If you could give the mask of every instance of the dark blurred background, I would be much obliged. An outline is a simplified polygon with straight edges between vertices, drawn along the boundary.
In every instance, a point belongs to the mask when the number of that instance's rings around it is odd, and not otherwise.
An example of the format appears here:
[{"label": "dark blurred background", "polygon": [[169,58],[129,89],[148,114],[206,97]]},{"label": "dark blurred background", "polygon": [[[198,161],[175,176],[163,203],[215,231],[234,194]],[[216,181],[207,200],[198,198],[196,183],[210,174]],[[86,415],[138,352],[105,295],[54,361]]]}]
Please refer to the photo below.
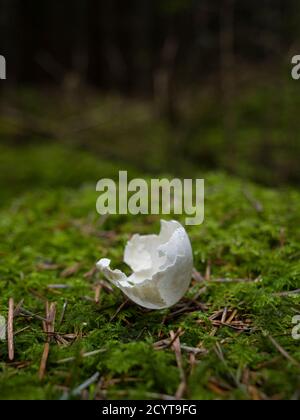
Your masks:
[{"label": "dark blurred background", "polygon": [[[0,82],[0,129],[2,185],[24,185],[44,177],[46,183],[75,183],[93,176],[90,160],[84,167],[82,163],[89,153],[99,161],[115,163],[116,170],[129,166],[145,173],[174,173],[182,175],[209,170],[223,171],[270,185],[297,185],[299,181],[300,132],[299,128],[300,83],[291,79],[291,57],[300,53],[300,2],[295,0],[85,0],[0,0],[0,53],[7,59],[7,80]],[[73,162],[86,168],[69,177],[52,175],[61,167],[61,161],[68,165],[68,153],[74,153]],[[46,164],[53,164],[44,175]]]}]

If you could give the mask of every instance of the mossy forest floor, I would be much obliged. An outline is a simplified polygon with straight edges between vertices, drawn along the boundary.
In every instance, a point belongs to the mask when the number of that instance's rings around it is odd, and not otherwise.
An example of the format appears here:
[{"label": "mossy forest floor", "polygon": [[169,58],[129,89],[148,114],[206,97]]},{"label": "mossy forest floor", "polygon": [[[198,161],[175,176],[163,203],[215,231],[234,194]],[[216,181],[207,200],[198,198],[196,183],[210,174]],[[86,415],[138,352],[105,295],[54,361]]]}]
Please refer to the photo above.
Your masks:
[{"label": "mossy forest floor", "polygon": [[[148,311],[126,301],[121,292],[108,286],[101,276],[93,271],[96,261],[102,257],[108,257],[121,267],[124,246],[133,233],[150,233],[159,231],[159,217],[112,216],[100,219],[95,210],[96,199],[95,184],[103,176],[118,176],[115,165],[101,162],[87,155],[49,147],[37,148],[26,154],[2,148],[1,159],[6,168],[1,186],[3,199],[0,214],[0,315],[7,317],[9,297],[14,299],[16,310],[14,321],[15,337],[15,354],[13,363],[8,360],[7,342],[0,341],[0,399],[119,398],[170,398],[176,395],[186,399],[300,399],[300,341],[292,339],[293,317],[300,314],[300,295],[292,292],[300,288],[300,193],[294,189],[274,190],[260,187],[220,173],[194,174],[206,178],[206,218],[203,226],[188,228],[194,252],[196,271],[188,293],[177,306],[161,311]],[[50,335],[50,351],[43,377],[39,378],[41,360],[47,338],[40,317],[45,317],[46,302],[57,304],[54,333]],[[178,356],[170,340],[171,331],[179,334],[182,356],[182,370],[178,366]],[[97,373],[100,377],[82,391],[77,387]],[[59,186],[59,179],[70,178],[69,187]]]}]

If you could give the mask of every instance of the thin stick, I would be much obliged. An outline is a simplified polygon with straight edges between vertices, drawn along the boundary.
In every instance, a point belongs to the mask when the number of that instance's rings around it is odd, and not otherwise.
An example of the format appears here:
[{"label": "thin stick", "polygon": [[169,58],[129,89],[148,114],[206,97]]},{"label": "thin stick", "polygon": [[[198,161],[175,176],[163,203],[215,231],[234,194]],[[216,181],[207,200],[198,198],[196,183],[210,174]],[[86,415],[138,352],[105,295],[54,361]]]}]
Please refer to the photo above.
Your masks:
[{"label": "thin stick", "polygon": [[205,279],[206,281],[210,281],[211,277],[211,261],[208,261],[205,274]]},{"label": "thin stick", "polygon": [[9,298],[9,302],[8,321],[7,326],[8,346],[8,350],[9,360],[12,361],[14,360],[14,331],[13,327],[14,309],[14,302],[13,298]]},{"label": "thin stick", "polygon": [[[145,392],[145,398],[157,400],[169,401],[173,401],[177,400],[176,397],[164,394],[155,393],[149,392]],[[130,395],[131,397],[130,391],[128,390],[121,390],[119,391],[115,391],[115,394],[119,397],[127,397]],[[109,391],[101,389],[99,392],[101,396],[102,397],[106,398],[108,397],[108,393]]]},{"label": "thin stick", "polygon": [[198,272],[194,267],[192,275],[192,279],[197,282],[200,283],[204,282],[204,279],[200,272]]},{"label": "thin stick", "polygon": [[97,284],[95,288],[95,303],[98,304],[99,304],[101,291],[102,290],[102,286],[101,284]]},{"label": "thin stick", "polygon": [[20,315],[30,317],[35,318],[41,321],[46,322],[47,320],[47,319],[40,316],[29,311],[22,307],[20,307],[19,312]]},{"label": "thin stick", "polygon": [[223,314],[223,310],[220,310],[216,312],[209,317],[209,320],[213,321],[214,320],[218,318],[219,316]]},{"label": "thin stick", "polygon": [[56,310],[56,305],[55,303],[51,303],[49,311],[49,321],[48,319],[49,326],[49,333],[51,333],[53,334],[55,330],[55,326]]},{"label": "thin stick", "polygon": [[[100,349],[98,350],[97,350],[83,354],[82,357],[83,358],[85,358],[97,355],[103,352],[105,352],[108,350],[104,349]],[[69,357],[69,358],[62,359],[57,361],[56,363],[58,364],[62,364],[71,362],[75,360],[77,358],[73,357]]]},{"label": "thin stick", "polygon": [[161,337],[163,333],[163,328],[167,319],[167,317],[168,316],[164,315],[161,323],[161,326],[160,330],[158,334],[158,338],[162,338]]},{"label": "thin stick", "polygon": [[113,291],[113,289],[107,281],[101,280],[100,279],[99,284],[103,285],[102,286],[104,291],[106,291],[108,293],[112,293]]},{"label": "thin stick", "polygon": [[[187,312],[194,312],[198,310],[204,311],[205,309],[204,305],[202,303],[198,303],[193,301],[190,301],[183,307],[171,313],[167,316],[167,320],[169,320],[179,315],[180,314]],[[192,306],[193,305],[195,306]]]},{"label": "thin stick", "polygon": [[113,316],[111,317],[110,321],[111,323],[122,310],[126,305],[129,301],[127,298],[119,307]]},{"label": "thin stick", "polygon": [[245,197],[248,201],[258,213],[262,213],[264,210],[264,208],[261,202],[257,200],[253,197],[251,193],[248,189],[244,188],[243,191],[243,193]]},{"label": "thin stick", "polygon": [[181,345],[181,349],[191,354],[197,355],[200,354],[206,354],[209,352],[205,349],[201,349],[196,347],[192,347],[183,345]]},{"label": "thin stick", "polygon": [[243,279],[233,279],[221,278],[217,278],[215,279],[210,279],[210,283],[225,283],[223,284],[232,283],[248,283],[256,281],[254,280],[249,278]]},{"label": "thin stick", "polygon": [[58,326],[60,327],[62,325],[64,318],[66,310],[68,305],[68,301],[65,301],[63,305],[62,311],[59,322]]},{"label": "thin stick", "polygon": [[30,326],[27,326],[23,328],[15,332],[14,331],[14,336],[15,336],[31,328]]},{"label": "thin stick", "polygon": [[14,310],[14,317],[18,316],[22,307],[24,300],[23,298],[16,306]]},{"label": "thin stick", "polygon": [[89,279],[93,277],[95,277],[93,276],[97,273],[97,269],[98,268],[94,267],[92,269],[87,272],[83,275],[84,278]]},{"label": "thin stick", "polygon": [[44,349],[41,361],[39,372],[39,379],[41,380],[44,378],[46,369],[47,362],[49,354],[50,348],[50,343],[47,341],[44,346]]},{"label": "thin stick", "polygon": [[174,334],[172,339],[171,340],[168,345],[168,347],[172,347],[174,342],[176,342],[174,341],[178,339],[177,338],[181,336],[184,332],[183,332],[182,328],[179,328],[177,332],[175,333],[177,334]]},{"label": "thin stick", "polygon": [[280,354],[288,360],[295,366],[299,368],[300,366],[300,365],[284,348],[270,335],[268,335],[268,337],[271,342],[280,353]]},{"label": "thin stick", "polygon": [[55,327],[56,305],[53,303],[51,303],[50,308],[48,302],[46,302],[46,311],[47,321],[43,323],[44,332],[47,334],[46,342],[44,346],[44,349],[41,361],[39,372],[39,379],[41,380],[43,379],[45,375],[48,358],[50,349],[51,334],[54,334]]},{"label": "thin stick", "polygon": [[228,324],[232,324],[231,323],[235,318],[238,312],[237,310],[234,310],[230,317],[228,319],[226,323]]},{"label": "thin stick", "polygon": [[300,294],[300,289],[297,289],[297,290],[282,292],[275,293],[272,295],[282,297],[287,297],[295,295]]},{"label": "thin stick", "polygon": [[49,354],[50,346],[50,337],[48,333],[48,328],[49,308],[49,304],[50,303],[46,302],[46,321],[43,321],[43,329],[46,334],[46,343],[45,343],[43,352],[40,365],[39,374],[39,378],[41,381],[44,377],[46,369],[47,362]]},{"label": "thin stick", "polygon": [[213,321],[213,325],[216,326],[225,326],[233,329],[239,331],[247,331],[251,329],[250,326],[251,325],[242,324],[244,325],[233,325],[231,322],[230,324],[226,322],[222,323],[221,321]]},{"label": "thin stick", "polygon": [[227,316],[228,312],[228,308],[226,307],[225,306],[222,316],[221,323],[225,323]]},{"label": "thin stick", "polygon": [[68,394],[68,393],[64,395],[61,399],[64,400],[68,399],[70,397],[74,396],[78,396],[85,390],[93,384],[98,380],[100,375],[99,372],[97,372],[91,377],[85,381],[80,385],[73,390]]},{"label": "thin stick", "polygon": [[[186,352],[191,354],[192,353],[195,355],[202,354],[206,354],[209,352],[205,349],[202,349],[198,347],[193,347],[182,345],[181,346],[181,350],[186,351]],[[172,340],[165,339],[163,340],[161,340],[153,344],[154,349],[159,351],[167,348],[170,347],[170,341]]]},{"label": "thin stick", "polygon": [[215,326],[210,333],[209,335],[212,337],[214,337],[216,334],[218,330]]},{"label": "thin stick", "polygon": [[[214,350],[217,355],[223,364],[226,368],[228,370],[229,370],[228,365],[225,359],[221,345],[217,342],[214,348]],[[230,375],[237,387],[241,388],[241,385],[238,380],[233,373],[229,372]]]},{"label": "thin stick", "polygon": [[182,399],[183,396],[186,391],[187,386],[186,377],[183,367],[181,348],[179,335],[177,331],[177,335],[172,331],[170,331],[170,336],[172,341],[174,340],[172,347],[175,353],[177,365],[179,370],[180,376],[181,381],[175,395],[176,399]]}]

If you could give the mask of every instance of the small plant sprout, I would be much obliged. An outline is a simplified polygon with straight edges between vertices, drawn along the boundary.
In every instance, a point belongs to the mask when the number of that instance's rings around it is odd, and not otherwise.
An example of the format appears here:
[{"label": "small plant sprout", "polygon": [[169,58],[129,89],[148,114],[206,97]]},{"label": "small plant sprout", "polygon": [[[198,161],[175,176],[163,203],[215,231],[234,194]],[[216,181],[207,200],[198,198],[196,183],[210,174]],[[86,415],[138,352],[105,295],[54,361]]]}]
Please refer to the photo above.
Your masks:
[{"label": "small plant sprout", "polygon": [[191,244],[188,236],[185,230],[180,223],[173,221],[169,222],[161,221],[161,231],[159,235],[140,236],[136,235],[129,241],[125,249],[124,262],[132,269],[133,273],[128,277],[119,270],[112,270],[110,267],[110,260],[106,259],[101,259],[97,264],[98,269],[102,272],[107,279],[124,292],[125,295],[140,306],[150,309],[160,309],[167,308],[175,304],[184,296],[191,282],[193,266],[193,257]]}]

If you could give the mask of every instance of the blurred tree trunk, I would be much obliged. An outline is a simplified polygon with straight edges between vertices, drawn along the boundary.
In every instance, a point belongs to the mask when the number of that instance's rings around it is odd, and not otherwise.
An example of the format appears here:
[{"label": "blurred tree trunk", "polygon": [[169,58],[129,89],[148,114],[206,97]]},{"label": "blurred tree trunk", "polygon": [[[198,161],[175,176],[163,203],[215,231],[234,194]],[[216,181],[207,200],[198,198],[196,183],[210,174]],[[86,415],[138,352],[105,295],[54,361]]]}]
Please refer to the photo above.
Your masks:
[{"label": "blurred tree trunk", "polygon": [[225,137],[227,142],[230,160],[232,165],[234,165],[236,153],[235,142],[235,131],[236,125],[234,104],[235,106],[235,74],[234,29],[235,0],[223,0],[221,5],[220,14],[220,62],[221,82],[221,86],[223,106],[223,120]]},{"label": "blurred tree trunk", "polygon": [[147,0],[135,0],[134,5],[133,22],[131,36],[131,46],[132,50],[131,54],[133,59],[133,71],[135,75],[134,79],[134,89],[138,92],[147,94],[151,91],[152,85],[151,81],[152,73],[153,51],[153,33],[155,30],[153,19],[153,4]]},{"label": "blurred tree trunk", "polygon": [[121,27],[119,20],[122,14],[119,13],[117,1],[101,1],[101,14],[100,25],[101,37],[103,41],[104,61],[104,65],[106,66],[107,72],[105,73],[106,85],[111,88],[116,88],[122,89],[126,84],[126,75],[127,69],[122,49],[121,49],[119,41],[119,35]]},{"label": "blurred tree trunk", "polygon": [[154,73],[154,94],[157,108],[162,116],[166,117],[167,119],[172,125],[176,125],[178,121],[178,117],[176,104],[176,100],[175,69],[175,62],[178,50],[178,41],[174,35],[168,35],[161,50],[159,68]]},{"label": "blurred tree trunk", "polygon": [[75,78],[77,78],[78,83],[82,84],[86,84],[87,80],[88,56],[88,51],[87,47],[88,37],[87,33],[88,29],[87,24],[87,3],[80,0],[73,1],[74,9],[74,19],[73,23],[74,43],[71,60]]}]

